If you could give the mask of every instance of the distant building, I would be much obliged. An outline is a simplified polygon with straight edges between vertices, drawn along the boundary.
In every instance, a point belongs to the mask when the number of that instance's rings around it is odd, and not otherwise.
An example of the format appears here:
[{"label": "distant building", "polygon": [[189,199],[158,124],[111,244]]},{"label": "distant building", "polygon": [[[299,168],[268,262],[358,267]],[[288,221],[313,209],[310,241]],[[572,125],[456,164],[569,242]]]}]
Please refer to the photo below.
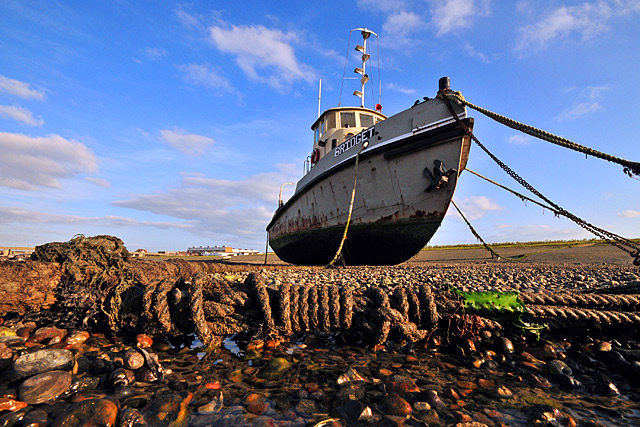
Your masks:
[{"label": "distant building", "polygon": [[138,249],[135,251],[130,253],[131,256],[134,257],[144,257],[149,252],[145,249]]},{"label": "distant building", "polygon": [[0,258],[17,259],[25,259],[29,257],[34,252],[34,248],[16,247],[4,247],[0,249]]},{"label": "distant building", "polygon": [[187,249],[187,253],[191,255],[216,256],[226,258],[232,256],[258,254],[262,253],[258,251],[250,249],[235,249],[229,246],[195,246]]}]

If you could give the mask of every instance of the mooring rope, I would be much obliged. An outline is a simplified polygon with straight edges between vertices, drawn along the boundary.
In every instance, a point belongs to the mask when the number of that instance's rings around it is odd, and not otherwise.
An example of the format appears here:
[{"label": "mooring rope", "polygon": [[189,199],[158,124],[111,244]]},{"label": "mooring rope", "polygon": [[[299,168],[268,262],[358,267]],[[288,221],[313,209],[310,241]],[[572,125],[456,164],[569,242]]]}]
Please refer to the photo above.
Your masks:
[{"label": "mooring rope", "polygon": [[627,160],[587,147],[537,128],[519,122],[468,102],[461,94],[454,92],[448,92],[445,99],[450,99],[473,109],[491,118],[496,121],[509,127],[535,137],[572,150],[580,152],[612,162],[616,163],[624,167],[624,172],[631,177],[633,174],[640,175],[640,163]]},{"label": "mooring rope", "polygon": [[510,192],[524,201],[529,201],[539,206],[552,212],[557,215],[561,214],[557,210],[550,206],[544,204],[505,186],[482,175],[472,170],[464,168],[469,172],[497,186],[505,190]]},{"label": "mooring rope", "polygon": [[337,251],[332,260],[328,263],[327,267],[332,267],[338,259],[342,253],[343,246],[346,240],[352,214],[356,191],[357,183],[357,178],[359,162],[359,157],[361,153],[368,145],[368,141],[364,141],[356,155],[355,161],[354,176],[354,181],[349,208],[348,211],[348,215],[343,234],[342,238]]}]

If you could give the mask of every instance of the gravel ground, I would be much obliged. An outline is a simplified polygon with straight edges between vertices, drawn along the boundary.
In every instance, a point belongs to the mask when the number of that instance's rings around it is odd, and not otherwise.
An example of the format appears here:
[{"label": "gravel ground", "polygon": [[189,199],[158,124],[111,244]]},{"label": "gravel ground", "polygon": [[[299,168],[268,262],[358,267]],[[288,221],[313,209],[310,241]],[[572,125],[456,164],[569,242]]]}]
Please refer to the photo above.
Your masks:
[{"label": "gravel ground", "polygon": [[[640,425],[640,325],[628,325],[623,328],[604,328],[593,322],[578,328],[543,331],[540,339],[506,323],[502,329],[459,329],[461,323],[442,326],[428,338],[419,342],[391,341],[373,347],[350,337],[349,333],[297,333],[287,338],[230,336],[219,348],[203,348],[198,340],[177,345],[142,335],[130,338],[110,337],[81,330],[69,330],[12,319],[0,320],[0,426],[77,426],[81,425],[144,426],[374,426],[615,426]],[[507,256],[536,252],[520,262],[492,261],[484,251],[475,249],[423,251],[405,264],[387,267],[293,267],[270,258],[268,263],[279,268],[261,269],[262,257],[245,257],[231,260],[229,272],[213,274],[243,281],[251,270],[260,272],[272,288],[282,283],[348,286],[358,293],[373,285],[391,290],[397,286],[428,284],[436,291],[452,286],[462,290],[516,290],[529,293],[570,291],[577,292],[603,290],[637,294],[640,287],[640,271],[625,254],[602,244],[569,248],[510,248],[497,251]]]}]

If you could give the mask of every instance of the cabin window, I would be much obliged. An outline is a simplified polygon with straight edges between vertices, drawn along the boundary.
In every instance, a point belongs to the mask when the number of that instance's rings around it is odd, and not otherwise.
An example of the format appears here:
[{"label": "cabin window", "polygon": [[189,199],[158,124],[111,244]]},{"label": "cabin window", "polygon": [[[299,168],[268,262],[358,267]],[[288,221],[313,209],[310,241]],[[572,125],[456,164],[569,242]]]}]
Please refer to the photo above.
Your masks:
[{"label": "cabin window", "polygon": [[374,125],[374,120],[372,115],[366,114],[360,114],[360,125],[363,127],[368,128]]},{"label": "cabin window", "polygon": [[332,144],[331,142],[332,148],[332,149],[336,147],[337,141],[338,140],[334,138],[333,140],[332,138]]},{"label": "cabin window", "polygon": [[319,125],[314,131],[314,143],[318,141],[319,139],[320,134]]},{"label": "cabin window", "polygon": [[355,119],[355,112],[341,112],[340,114],[341,126],[343,128],[354,127],[356,126]]},{"label": "cabin window", "polygon": [[336,124],[336,118],[335,114],[331,113],[326,115],[326,124],[325,131],[329,129],[332,129],[337,127]]}]

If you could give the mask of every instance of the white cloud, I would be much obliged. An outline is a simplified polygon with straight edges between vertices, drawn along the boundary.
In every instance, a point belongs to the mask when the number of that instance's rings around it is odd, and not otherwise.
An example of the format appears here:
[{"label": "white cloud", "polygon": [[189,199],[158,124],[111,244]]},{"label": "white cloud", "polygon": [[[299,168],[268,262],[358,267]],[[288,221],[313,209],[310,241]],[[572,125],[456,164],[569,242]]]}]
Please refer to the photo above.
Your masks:
[{"label": "white cloud", "polygon": [[0,186],[25,190],[34,190],[39,187],[59,188],[61,185],[58,179],[67,179],[83,173],[94,173],[98,171],[98,161],[94,153],[86,146],[80,142],[66,139],[58,135],[51,135],[43,137],[32,137],[24,134],[0,133]]},{"label": "white cloud", "polygon": [[40,100],[44,99],[45,95],[44,91],[39,89],[32,88],[29,83],[22,82],[18,80],[12,79],[2,76],[0,76],[0,92],[4,91],[16,96],[27,99],[31,98]]},{"label": "white cloud", "polygon": [[178,187],[148,195],[134,195],[130,199],[113,202],[115,206],[124,207],[185,220],[185,228],[199,235],[205,234],[213,236],[241,236],[244,241],[264,242],[266,226],[270,220],[277,205],[277,199],[280,186],[283,182],[290,182],[297,173],[296,165],[278,165],[278,171],[256,174],[240,180],[233,180],[210,178],[196,174],[185,174]]},{"label": "white cloud", "polygon": [[516,5],[516,11],[518,14],[529,15],[533,13],[534,7],[529,0],[523,0],[519,1]]},{"label": "white cloud", "polygon": [[6,224],[19,223],[67,225],[81,225],[95,227],[132,227],[149,226],[164,229],[174,228],[187,229],[191,226],[186,222],[148,221],[140,221],[135,219],[118,216],[110,215],[99,217],[86,217],[74,215],[68,215],[37,211],[14,207],[4,207],[0,206],[0,224]]},{"label": "white cloud", "polygon": [[596,102],[585,102],[583,103],[574,104],[571,108],[565,110],[556,117],[556,121],[568,121],[578,119],[583,117],[591,113],[601,110],[602,106]]},{"label": "white cloud", "polygon": [[612,6],[616,15],[625,16],[640,12],[640,1],[636,0],[611,0]]},{"label": "white cloud", "polygon": [[382,34],[384,34],[385,44],[388,46],[396,46],[406,44],[409,40],[408,36],[416,30],[424,26],[422,19],[415,13],[402,10],[388,16],[382,27]]},{"label": "white cloud", "polygon": [[623,218],[633,218],[640,217],[640,211],[632,210],[628,210],[618,213],[618,217],[619,216]]},{"label": "white cloud", "polygon": [[235,56],[237,64],[249,79],[260,82],[264,82],[278,90],[286,90],[289,85],[296,81],[312,82],[316,80],[316,74],[311,67],[299,62],[294,52],[293,43],[297,42],[297,35],[293,32],[285,33],[279,30],[267,28],[263,26],[237,26],[233,25],[229,27],[213,26],[209,27],[209,36],[214,45],[221,51]]},{"label": "white cloud", "polygon": [[150,47],[146,47],[144,51],[147,57],[148,56],[151,60],[155,61],[159,60],[166,56],[167,54],[166,50],[165,50],[161,48]]},{"label": "white cloud", "polygon": [[475,49],[469,42],[465,42],[463,46],[464,49],[467,54],[473,58],[479,59],[481,61],[489,64],[489,60],[487,56],[483,53]]},{"label": "white cloud", "polygon": [[445,0],[444,2],[439,0],[430,0],[432,18],[431,23],[437,28],[436,35],[441,36],[469,27],[473,18],[477,16],[487,16],[490,12],[490,0]]},{"label": "white cloud", "polygon": [[212,138],[195,134],[188,134],[184,129],[177,129],[173,130],[160,130],[161,139],[168,143],[175,148],[190,156],[200,156],[208,146],[214,144],[215,142]]},{"label": "white cloud", "polygon": [[202,23],[203,17],[197,14],[186,11],[181,8],[176,10],[176,16],[179,21],[187,28],[194,29],[202,29],[203,27]]},{"label": "white cloud", "polygon": [[[562,40],[569,39],[574,36],[578,36],[582,41],[590,39],[610,29],[609,22],[615,12],[610,4],[604,1],[587,2],[574,6],[563,6],[547,12],[536,23],[522,27],[516,47],[520,52],[532,48],[542,48],[554,40]],[[629,2],[613,2],[617,3],[625,3],[629,6]],[[634,8],[629,8],[629,14]]]},{"label": "white cloud", "polygon": [[[477,220],[485,216],[488,212],[495,211],[499,211],[505,208],[486,196],[471,196],[466,198],[465,198],[456,203],[462,212],[469,221]],[[448,211],[455,216],[459,216],[454,207]]]},{"label": "white cloud", "polygon": [[602,105],[600,103],[604,93],[609,88],[606,86],[590,86],[580,91],[578,95],[577,100],[572,106],[562,111],[555,119],[557,121],[567,121],[579,119],[592,113],[602,109]]},{"label": "white cloud", "polygon": [[90,177],[85,177],[84,179],[100,187],[107,188],[111,187],[111,183],[107,180],[102,178]]},{"label": "white cloud", "polygon": [[393,91],[396,91],[405,94],[410,95],[415,93],[417,91],[414,89],[408,88],[398,85],[394,83],[388,83],[384,86],[389,89]]},{"label": "white cloud", "polygon": [[530,144],[535,140],[530,136],[522,134],[515,134],[517,135],[513,135],[508,138],[508,142],[515,145],[526,145]]},{"label": "white cloud", "polygon": [[224,91],[233,91],[233,87],[227,78],[222,75],[222,71],[217,67],[213,67],[207,64],[199,64],[191,63],[176,66],[183,74],[183,79],[187,82],[199,86],[212,89],[220,89]]},{"label": "white cloud", "polygon": [[15,106],[6,106],[0,105],[0,116],[18,121],[31,126],[41,127],[44,123],[43,119],[39,117],[35,118],[30,110],[21,107]]}]

